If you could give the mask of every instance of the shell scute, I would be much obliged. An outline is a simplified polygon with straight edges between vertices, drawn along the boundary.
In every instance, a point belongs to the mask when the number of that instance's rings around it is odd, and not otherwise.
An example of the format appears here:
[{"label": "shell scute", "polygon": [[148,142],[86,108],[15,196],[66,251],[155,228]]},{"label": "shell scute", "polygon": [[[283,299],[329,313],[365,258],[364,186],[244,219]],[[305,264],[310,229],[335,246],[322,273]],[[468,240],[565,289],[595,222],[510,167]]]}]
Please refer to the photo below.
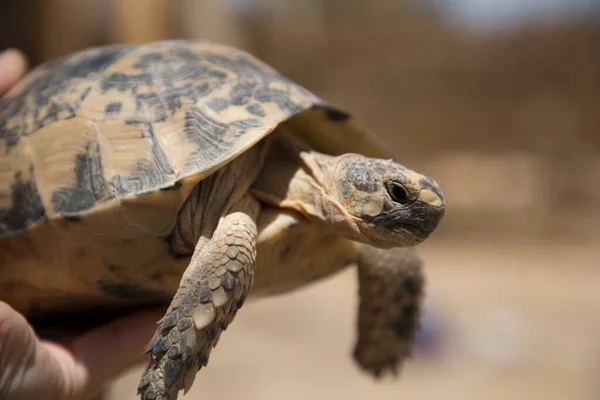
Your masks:
[{"label": "shell scute", "polygon": [[9,148],[18,144],[19,138],[30,134],[53,122],[64,119],[74,118],[90,92],[91,88],[88,83],[89,78],[96,74],[100,74],[112,65],[118,58],[122,57],[128,53],[128,47],[121,48],[115,48],[94,49],[86,51],[73,57],[48,63],[37,70],[30,79],[26,79],[7,94],[6,100],[0,101],[0,141],[6,141]]}]

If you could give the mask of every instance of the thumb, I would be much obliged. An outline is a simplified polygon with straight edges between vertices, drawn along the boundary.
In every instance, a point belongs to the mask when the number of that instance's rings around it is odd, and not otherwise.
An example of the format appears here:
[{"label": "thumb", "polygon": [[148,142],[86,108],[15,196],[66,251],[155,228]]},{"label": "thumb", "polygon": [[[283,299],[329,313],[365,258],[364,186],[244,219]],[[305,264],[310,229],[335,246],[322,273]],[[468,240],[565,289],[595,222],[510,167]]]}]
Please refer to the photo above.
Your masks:
[{"label": "thumb", "polygon": [[0,96],[4,94],[11,87],[18,81],[25,72],[27,68],[27,63],[26,58],[21,51],[14,49],[8,49],[1,53],[0,54]]}]

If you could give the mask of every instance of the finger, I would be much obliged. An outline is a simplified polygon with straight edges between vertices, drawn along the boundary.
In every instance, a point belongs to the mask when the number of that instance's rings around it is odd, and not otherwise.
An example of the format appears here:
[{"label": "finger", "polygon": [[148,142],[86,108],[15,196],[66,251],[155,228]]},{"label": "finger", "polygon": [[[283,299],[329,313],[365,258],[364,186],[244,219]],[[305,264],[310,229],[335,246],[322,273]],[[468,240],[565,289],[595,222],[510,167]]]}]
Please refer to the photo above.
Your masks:
[{"label": "finger", "polygon": [[0,95],[2,95],[22,77],[27,68],[27,61],[25,56],[21,51],[14,49],[8,49],[1,53],[0,54]]},{"label": "finger", "polygon": [[5,303],[0,302],[0,397],[10,399],[21,399],[36,398],[45,393],[54,394],[61,393],[64,388],[64,382],[61,370],[55,359],[44,348],[40,343],[25,318]]},{"label": "finger", "polygon": [[77,362],[80,374],[84,376],[84,393],[93,395],[102,389],[102,385],[116,377],[129,368],[144,361],[145,357],[143,353],[145,345],[149,342],[156,329],[156,323],[164,314],[165,309],[143,311],[125,316],[93,330],[80,337],[70,344],[70,348]]}]

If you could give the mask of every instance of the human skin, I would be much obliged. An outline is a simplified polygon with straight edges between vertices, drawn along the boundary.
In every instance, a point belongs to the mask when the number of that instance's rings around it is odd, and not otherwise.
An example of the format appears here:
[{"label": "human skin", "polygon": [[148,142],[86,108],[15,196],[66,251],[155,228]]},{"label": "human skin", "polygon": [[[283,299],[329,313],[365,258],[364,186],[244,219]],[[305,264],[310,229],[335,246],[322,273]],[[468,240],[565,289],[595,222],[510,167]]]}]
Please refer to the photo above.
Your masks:
[{"label": "human skin", "polygon": [[[113,379],[129,368],[146,360],[140,351],[156,329],[156,321],[162,317],[164,310],[147,310],[124,316],[74,337],[66,337],[51,341],[39,337],[24,316],[15,311],[9,304],[0,301],[0,398],[7,400],[20,400],[38,398],[62,400],[87,399],[97,394]],[[27,69],[27,60],[20,51],[10,49],[0,53],[0,96],[4,95],[23,75]]]}]

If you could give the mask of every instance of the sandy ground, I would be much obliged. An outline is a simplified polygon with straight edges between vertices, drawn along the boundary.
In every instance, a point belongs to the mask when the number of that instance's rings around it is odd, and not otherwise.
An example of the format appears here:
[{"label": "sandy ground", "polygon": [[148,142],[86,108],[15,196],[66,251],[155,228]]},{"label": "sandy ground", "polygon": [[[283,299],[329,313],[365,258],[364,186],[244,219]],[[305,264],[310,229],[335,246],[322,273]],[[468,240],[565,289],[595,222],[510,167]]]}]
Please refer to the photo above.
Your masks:
[{"label": "sandy ground", "polygon": [[[600,400],[600,246],[532,242],[506,243],[432,240],[422,246],[421,253],[427,262],[428,286],[428,311],[425,323],[433,333],[433,344],[421,348],[405,366],[400,379],[377,383],[357,369],[350,358],[354,337],[355,310],[357,301],[355,271],[347,271],[329,280],[292,294],[251,304],[241,312],[213,352],[209,367],[200,372],[186,399],[342,399],[488,399]],[[112,385],[110,399],[136,399],[135,388],[141,372],[137,368]]]}]

